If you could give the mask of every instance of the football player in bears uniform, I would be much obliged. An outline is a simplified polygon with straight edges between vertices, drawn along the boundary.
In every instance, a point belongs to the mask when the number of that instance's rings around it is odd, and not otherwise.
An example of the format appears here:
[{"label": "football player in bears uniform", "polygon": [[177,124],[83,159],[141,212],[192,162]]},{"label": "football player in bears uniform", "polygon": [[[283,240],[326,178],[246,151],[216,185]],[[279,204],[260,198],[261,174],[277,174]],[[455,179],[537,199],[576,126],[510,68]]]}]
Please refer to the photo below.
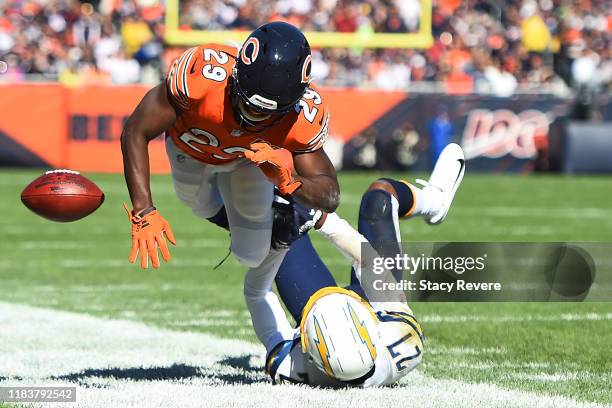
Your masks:
[{"label": "football player in bears uniform", "polygon": [[322,97],[314,86],[310,86],[311,54],[307,40],[298,29],[287,23],[275,22],[261,26],[250,35],[240,50],[219,44],[205,44],[188,50],[170,66],[166,80],[148,92],[127,121],[121,138],[126,180],[133,208],[129,215],[136,226],[130,260],[134,261],[139,251],[142,266],[146,268],[149,256],[155,268],[159,265],[156,244],[168,260],[169,255],[163,233],[171,234],[170,227],[154,208],[150,190],[147,143],[164,132],[177,196],[199,216],[215,222],[224,204],[232,236],[232,251],[241,263],[250,267],[259,265],[270,251],[264,244],[270,236],[272,191],[274,184],[284,194],[291,194],[304,205],[334,212],[339,200],[339,190],[335,172],[325,152],[320,149],[327,135],[329,116]]},{"label": "football player in bears uniform", "polygon": [[[176,195],[197,215],[219,225],[226,225],[231,234],[231,251],[240,263],[250,268],[245,277],[244,290],[248,307],[253,317],[275,315],[283,311],[278,299],[270,294],[274,275],[268,267],[256,268],[264,264],[280,264],[286,250],[270,251],[273,187],[310,207],[333,212],[339,204],[339,189],[334,167],[321,147],[327,137],[329,115],[321,94],[311,83],[311,54],[309,44],[301,31],[286,22],[271,22],[252,32],[240,49],[218,44],[206,44],[188,49],[170,66],[165,80],[147,93],[126,122],[121,138],[125,177],[133,208],[125,207],[132,225],[132,248],[128,259],[133,263],[140,252],[141,266],[146,269],[150,258],[154,268],[159,267],[158,247],[165,261],[171,260],[166,239],[175,245],[175,239],[169,224],[154,207],[150,189],[148,147],[150,140],[164,133]],[[273,324],[259,336],[265,342],[280,341],[274,334],[284,331]]]}]

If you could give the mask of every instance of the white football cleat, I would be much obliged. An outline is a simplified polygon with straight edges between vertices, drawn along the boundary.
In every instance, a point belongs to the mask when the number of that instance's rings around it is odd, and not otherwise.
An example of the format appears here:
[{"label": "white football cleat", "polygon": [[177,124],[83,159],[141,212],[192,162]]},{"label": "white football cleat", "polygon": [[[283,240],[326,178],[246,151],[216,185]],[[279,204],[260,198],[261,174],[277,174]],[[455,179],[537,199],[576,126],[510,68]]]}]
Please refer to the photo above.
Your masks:
[{"label": "white football cleat", "polygon": [[432,225],[440,224],[445,218],[449,210],[456,192],[463,178],[465,171],[465,160],[464,153],[461,147],[455,143],[451,143],[445,147],[440,154],[428,181],[417,179],[416,182],[424,186],[423,190],[431,189],[431,193],[439,196],[439,206],[435,211],[425,217],[426,222]]}]

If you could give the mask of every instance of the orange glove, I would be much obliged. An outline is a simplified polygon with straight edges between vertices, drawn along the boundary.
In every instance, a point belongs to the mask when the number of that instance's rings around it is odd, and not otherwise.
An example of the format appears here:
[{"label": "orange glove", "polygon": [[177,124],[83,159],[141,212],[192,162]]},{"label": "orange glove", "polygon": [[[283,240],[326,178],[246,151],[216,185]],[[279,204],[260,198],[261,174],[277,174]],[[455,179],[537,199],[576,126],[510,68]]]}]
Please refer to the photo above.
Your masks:
[{"label": "orange glove", "polygon": [[292,194],[296,189],[300,187],[302,183],[294,179],[293,174],[294,170],[292,154],[287,149],[281,148],[274,148],[266,143],[261,142],[251,144],[250,149],[244,152],[246,158],[257,165],[271,182],[275,184],[280,192],[284,194]]},{"label": "orange glove", "polygon": [[140,252],[141,266],[144,270],[148,268],[148,258],[150,257],[154,268],[159,268],[160,264],[157,250],[159,246],[164,261],[169,262],[171,257],[164,235],[174,245],[176,245],[175,237],[168,222],[159,214],[155,207],[143,210],[135,214],[124,203],[124,207],[132,224],[132,248],[129,257],[129,262],[133,264],[136,259],[138,252]]}]

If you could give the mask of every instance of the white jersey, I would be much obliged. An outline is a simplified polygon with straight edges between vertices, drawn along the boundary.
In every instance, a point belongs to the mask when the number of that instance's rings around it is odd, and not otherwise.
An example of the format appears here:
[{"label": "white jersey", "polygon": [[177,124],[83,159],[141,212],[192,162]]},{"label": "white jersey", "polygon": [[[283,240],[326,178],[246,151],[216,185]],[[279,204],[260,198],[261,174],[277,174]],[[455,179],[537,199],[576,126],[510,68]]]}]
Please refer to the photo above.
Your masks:
[{"label": "white jersey", "polygon": [[[390,385],[395,383],[421,363],[423,351],[423,334],[420,325],[415,318],[412,311],[405,302],[400,300],[401,296],[391,302],[370,302],[378,320],[377,324],[379,339],[376,343],[377,354],[373,371],[362,378],[351,382],[343,382],[330,378],[310,360],[308,354],[302,352],[298,329],[295,334],[295,338],[290,352],[278,366],[276,379],[318,386],[344,387],[348,385],[359,387],[372,387]],[[333,213],[328,215],[323,227],[318,230],[326,238],[347,258],[354,268],[357,278],[361,283],[361,255],[362,245],[369,244],[367,240],[344,220]],[[375,296],[369,296],[367,284],[363,289],[369,298],[375,299]]]},{"label": "white jersey", "polygon": [[374,373],[363,382],[363,387],[370,387],[390,385],[396,382],[421,363],[423,351],[423,335],[419,324],[411,313],[410,309],[406,306],[402,311],[377,311],[376,314],[379,320],[379,341],[377,345],[377,354]]}]

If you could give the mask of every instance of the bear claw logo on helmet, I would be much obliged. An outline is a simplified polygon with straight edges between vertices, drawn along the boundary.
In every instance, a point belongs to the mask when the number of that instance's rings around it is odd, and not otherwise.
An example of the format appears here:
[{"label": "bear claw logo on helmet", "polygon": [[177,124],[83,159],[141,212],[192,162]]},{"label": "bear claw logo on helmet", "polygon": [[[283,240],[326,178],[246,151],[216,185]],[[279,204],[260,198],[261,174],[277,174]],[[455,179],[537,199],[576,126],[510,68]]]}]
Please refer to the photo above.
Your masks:
[{"label": "bear claw logo on helmet", "polygon": [[[253,130],[263,130],[276,123],[299,102],[311,80],[311,52],[308,42],[302,32],[292,25],[282,22],[273,22],[262,25],[251,34],[241,48],[233,71],[230,92],[236,118],[241,127],[249,127]],[[259,122],[253,118],[256,114],[266,119]]]}]

